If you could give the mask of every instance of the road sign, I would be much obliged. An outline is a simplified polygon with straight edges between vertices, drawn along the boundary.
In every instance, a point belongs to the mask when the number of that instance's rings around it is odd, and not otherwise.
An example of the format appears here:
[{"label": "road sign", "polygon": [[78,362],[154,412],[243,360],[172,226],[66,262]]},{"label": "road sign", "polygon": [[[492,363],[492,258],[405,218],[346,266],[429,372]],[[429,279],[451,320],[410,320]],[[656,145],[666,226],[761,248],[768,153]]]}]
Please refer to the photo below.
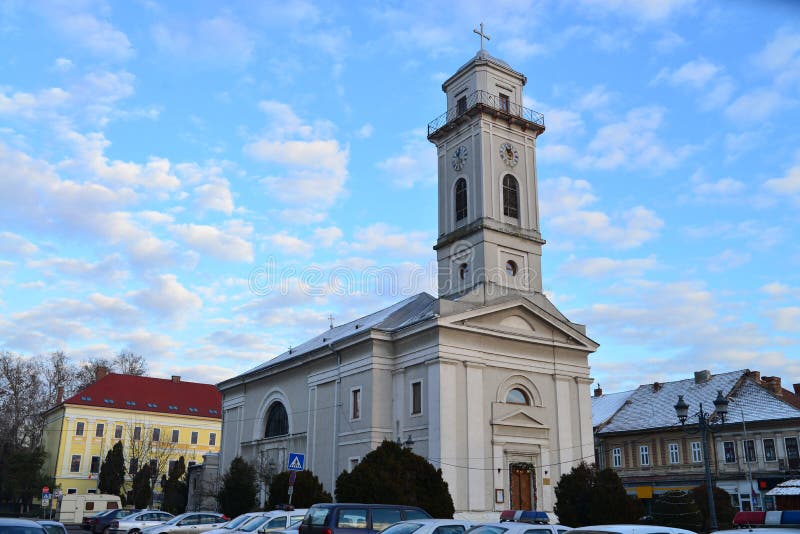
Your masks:
[{"label": "road sign", "polygon": [[288,464],[287,468],[291,471],[302,471],[304,468],[304,454],[296,453],[289,453],[288,458]]},{"label": "road sign", "polygon": [[44,486],[42,489],[42,493],[45,494],[49,494],[49,488],[48,486]]}]

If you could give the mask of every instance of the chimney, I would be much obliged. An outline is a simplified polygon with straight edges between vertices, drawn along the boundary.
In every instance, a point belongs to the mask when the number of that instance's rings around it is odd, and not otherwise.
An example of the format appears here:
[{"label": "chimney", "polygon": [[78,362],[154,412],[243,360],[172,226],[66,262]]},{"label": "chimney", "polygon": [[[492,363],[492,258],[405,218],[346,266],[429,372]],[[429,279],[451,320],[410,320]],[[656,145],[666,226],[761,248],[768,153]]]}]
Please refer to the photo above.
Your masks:
[{"label": "chimney", "polygon": [[711,378],[711,373],[708,369],[694,372],[694,379],[696,384],[707,383]]},{"label": "chimney", "polygon": [[751,377],[759,384],[761,380],[760,371],[750,371],[746,374]]},{"label": "chimney", "polygon": [[56,404],[61,404],[63,400],[64,394],[64,387],[62,386],[58,386],[57,391],[57,395]]},{"label": "chimney", "polygon": [[108,375],[109,371],[107,367],[103,366],[98,366],[95,370],[95,382],[96,382]]},{"label": "chimney", "polygon": [[657,392],[662,389],[663,385],[662,384],[658,382],[654,382],[652,386],[653,391],[656,392]]},{"label": "chimney", "polygon": [[796,384],[793,384],[794,395],[800,397],[800,383],[795,383]]},{"label": "chimney", "polygon": [[[594,395],[595,397],[599,397],[602,396],[603,392],[603,391],[600,386],[600,384],[598,384],[596,388],[594,390]],[[799,386],[800,386],[800,384],[796,385]]]},{"label": "chimney", "polygon": [[783,394],[782,393],[781,378],[777,376],[763,376],[762,381],[768,390],[774,394],[779,395]]},{"label": "chimney", "polygon": [[171,381],[176,384],[180,383],[181,377],[178,375],[172,375],[171,377]]}]

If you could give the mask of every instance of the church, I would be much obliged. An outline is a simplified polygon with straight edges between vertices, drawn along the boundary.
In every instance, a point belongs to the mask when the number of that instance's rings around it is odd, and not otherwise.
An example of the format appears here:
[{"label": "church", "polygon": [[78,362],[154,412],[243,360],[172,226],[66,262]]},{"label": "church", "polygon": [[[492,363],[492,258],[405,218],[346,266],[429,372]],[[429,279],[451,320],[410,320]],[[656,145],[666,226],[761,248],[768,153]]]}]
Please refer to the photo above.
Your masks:
[{"label": "church", "polygon": [[598,348],[583,325],[570,322],[543,293],[541,271],[542,245],[537,188],[536,142],[545,129],[543,116],[522,106],[526,76],[485,51],[481,34],[481,50],[442,84],[448,110],[428,125],[428,138],[436,147],[438,158],[438,239],[434,246],[438,262],[438,298],[423,292],[346,324],[339,325],[244,373],[218,384],[223,396],[223,423],[220,466],[223,472],[237,455],[284,471],[289,452],[305,454],[305,464],[332,494],[338,477],[386,439],[401,442],[442,470],[458,514],[461,518],[504,509],[554,510],[554,487],[561,475],[583,460],[594,462],[588,355]]}]

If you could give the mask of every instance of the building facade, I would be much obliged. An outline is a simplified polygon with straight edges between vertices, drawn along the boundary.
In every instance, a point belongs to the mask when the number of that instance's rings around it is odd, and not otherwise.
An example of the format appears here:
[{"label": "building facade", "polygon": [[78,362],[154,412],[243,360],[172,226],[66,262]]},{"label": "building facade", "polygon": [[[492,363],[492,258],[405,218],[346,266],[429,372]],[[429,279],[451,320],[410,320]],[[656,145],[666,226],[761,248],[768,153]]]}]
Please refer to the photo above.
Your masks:
[{"label": "building facade", "polygon": [[214,385],[181,381],[179,376],[165,379],[105,373],[102,369],[95,382],[73,396],[59,403],[47,412],[44,443],[47,456],[44,471],[54,475],[56,486],[64,494],[97,492],[98,474],[106,455],[119,440],[123,443],[129,490],[131,477],[147,462],[160,478],[182,455],[187,465],[199,462],[205,453],[218,451],[221,434],[221,395]]},{"label": "building facade", "polygon": [[422,292],[379,311],[328,330],[253,369],[218,385],[223,394],[222,472],[237,455],[259,465],[274,464],[284,471],[288,452],[304,453],[306,465],[332,494],[338,474],[353,467],[385,439],[401,441],[442,470],[458,513],[469,515],[512,507],[553,511],[553,487],[560,475],[582,460],[594,461],[588,357],[599,346],[587,336],[585,326],[570,322],[542,293],[540,262],[543,240],[539,232],[535,140],[545,130],[542,116],[522,106],[522,90],[527,78],[482,49],[442,85],[449,110],[429,124],[429,139],[437,146],[438,162],[439,235],[437,243],[439,298]]},{"label": "building facade", "polygon": [[779,377],[761,377],[757,371],[742,370],[714,375],[707,371],[696,372],[693,379],[643,385],[633,391],[608,396],[597,390],[593,399],[598,465],[616,470],[631,494],[647,501],[668,490],[687,490],[705,483],[701,437],[697,430],[697,419],[690,416],[683,428],[678,422],[674,406],[681,394],[690,405],[690,414],[697,413],[701,403],[705,412],[714,412],[713,402],[719,390],[730,401],[725,424],[709,436],[707,443],[713,482],[732,496],[733,504],[740,510],[776,509],[775,498],[766,494],[779,483],[800,473],[800,384],[794,384],[794,392],[783,388]]}]

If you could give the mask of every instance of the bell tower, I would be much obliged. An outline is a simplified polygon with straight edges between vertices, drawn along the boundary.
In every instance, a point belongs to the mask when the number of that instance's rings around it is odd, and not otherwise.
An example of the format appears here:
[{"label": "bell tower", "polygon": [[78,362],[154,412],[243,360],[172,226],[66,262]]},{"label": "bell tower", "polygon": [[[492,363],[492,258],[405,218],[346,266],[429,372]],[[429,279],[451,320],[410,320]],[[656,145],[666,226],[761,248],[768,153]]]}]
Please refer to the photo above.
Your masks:
[{"label": "bell tower", "polygon": [[483,49],[484,34],[481,26],[481,50],[442,84],[448,110],[428,124],[428,139],[436,145],[438,158],[438,239],[434,248],[437,252],[439,297],[485,303],[511,293],[542,293],[541,249],[545,242],[540,235],[536,164],[536,139],[545,130],[543,115],[523,106],[523,88],[528,79],[505,62],[492,56]]}]

